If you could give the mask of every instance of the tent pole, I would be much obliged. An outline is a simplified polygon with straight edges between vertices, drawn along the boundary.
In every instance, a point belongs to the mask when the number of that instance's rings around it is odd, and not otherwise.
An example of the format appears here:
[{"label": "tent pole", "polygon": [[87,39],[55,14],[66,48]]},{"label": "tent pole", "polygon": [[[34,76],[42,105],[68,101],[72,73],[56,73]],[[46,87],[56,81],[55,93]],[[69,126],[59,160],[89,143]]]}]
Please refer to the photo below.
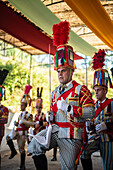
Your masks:
[{"label": "tent pole", "polygon": [[85,60],[86,70],[86,86],[88,87],[87,74],[87,56],[85,56]]},{"label": "tent pole", "polygon": [[[30,84],[32,87],[32,53],[30,56]],[[30,96],[32,100],[32,88],[30,91]],[[30,114],[32,111],[32,107],[30,105]]]},{"label": "tent pole", "polygon": [[51,61],[50,48],[50,43],[49,46],[49,99],[50,109],[51,111]]}]

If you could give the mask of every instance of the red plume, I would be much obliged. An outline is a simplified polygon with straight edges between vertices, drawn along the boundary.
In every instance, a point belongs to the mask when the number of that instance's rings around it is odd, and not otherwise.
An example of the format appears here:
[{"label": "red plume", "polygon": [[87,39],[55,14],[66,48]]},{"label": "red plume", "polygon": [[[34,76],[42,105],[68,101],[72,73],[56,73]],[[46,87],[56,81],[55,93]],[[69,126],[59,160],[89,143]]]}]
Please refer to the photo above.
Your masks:
[{"label": "red plume", "polygon": [[53,27],[53,38],[54,36],[53,43],[54,45],[59,46],[60,44],[60,37],[59,39],[60,35],[60,28],[58,24],[54,24]]},{"label": "red plume", "polygon": [[53,41],[54,45],[58,46],[63,44],[67,44],[69,39],[69,30],[70,32],[69,21],[68,23],[65,19],[65,21],[63,21],[58,24],[54,24],[53,27]]},{"label": "red plume", "polygon": [[59,23],[60,27],[60,45],[65,44],[67,44],[69,39],[69,30],[70,32],[69,22],[68,22],[65,20],[66,21],[62,22]]},{"label": "red plume", "polygon": [[26,85],[25,88],[25,92],[23,93],[28,94],[30,90],[32,87],[31,85]]},{"label": "red plume", "polygon": [[98,53],[95,53],[94,57],[93,55],[93,60],[92,65],[93,63],[92,69],[96,70],[97,69],[102,68],[105,64],[104,65],[105,57],[106,54],[104,50],[99,49]]}]

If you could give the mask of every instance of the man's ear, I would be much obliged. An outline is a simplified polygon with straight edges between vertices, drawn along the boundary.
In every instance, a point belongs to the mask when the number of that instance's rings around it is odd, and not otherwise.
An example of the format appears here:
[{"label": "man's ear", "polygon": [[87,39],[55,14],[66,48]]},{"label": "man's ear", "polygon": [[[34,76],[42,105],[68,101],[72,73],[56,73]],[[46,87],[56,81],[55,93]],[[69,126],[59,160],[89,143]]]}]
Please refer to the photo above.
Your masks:
[{"label": "man's ear", "polygon": [[108,91],[108,89],[105,88],[104,90],[106,95]]},{"label": "man's ear", "polygon": [[73,76],[74,71],[71,69],[71,76]]}]

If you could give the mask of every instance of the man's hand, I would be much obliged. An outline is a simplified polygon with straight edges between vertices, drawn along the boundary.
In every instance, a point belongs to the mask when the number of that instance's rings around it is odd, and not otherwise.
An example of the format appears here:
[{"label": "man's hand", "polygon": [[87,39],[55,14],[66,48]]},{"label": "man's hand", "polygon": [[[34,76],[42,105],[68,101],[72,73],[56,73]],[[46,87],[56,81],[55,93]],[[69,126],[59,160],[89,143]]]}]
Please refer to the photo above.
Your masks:
[{"label": "man's hand", "polygon": [[91,134],[94,133],[95,133],[95,126],[93,121],[91,120],[86,120],[86,132]]},{"label": "man's hand", "polygon": [[14,125],[17,126],[18,126],[18,122],[14,121]]},{"label": "man's hand", "polygon": [[57,108],[63,110],[61,111],[67,112],[68,107],[69,105],[63,98],[62,96],[60,101],[59,99],[57,103]]},{"label": "man's hand", "polygon": [[51,123],[55,121],[54,120],[53,111],[47,111],[46,116],[46,121]]},{"label": "man's hand", "polygon": [[96,131],[99,132],[107,129],[107,127],[105,123],[103,122],[97,125],[96,126]]},{"label": "man's hand", "polygon": [[88,119],[86,122],[86,132],[88,133],[89,132],[90,122]]},{"label": "man's hand", "polygon": [[24,120],[22,119],[20,120],[19,121],[19,125],[24,123]]},{"label": "man's hand", "polygon": [[35,128],[39,128],[40,124],[39,126],[39,122],[38,124],[36,121]]}]

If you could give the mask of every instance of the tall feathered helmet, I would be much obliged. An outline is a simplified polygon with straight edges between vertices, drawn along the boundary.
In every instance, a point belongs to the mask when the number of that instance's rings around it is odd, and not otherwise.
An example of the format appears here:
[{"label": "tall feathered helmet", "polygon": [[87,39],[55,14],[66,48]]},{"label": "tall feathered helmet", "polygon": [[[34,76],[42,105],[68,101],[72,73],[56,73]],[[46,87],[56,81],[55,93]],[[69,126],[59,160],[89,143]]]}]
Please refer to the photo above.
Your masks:
[{"label": "tall feathered helmet", "polygon": [[112,82],[111,81],[110,76],[107,70],[102,68],[104,67],[102,66],[106,65],[104,63],[106,54],[104,50],[99,49],[98,53],[95,53],[93,57],[93,60],[92,65],[93,63],[92,69],[95,70],[94,75],[93,88],[96,86],[100,86],[108,88],[108,81],[111,89],[112,88],[113,88]]},{"label": "tall feathered helmet", "polygon": [[55,55],[54,56],[54,70],[56,70],[60,67],[66,67],[70,68],[74,70],[76,67],[74,62],[74,58],[76,57],[75,53],[73,52],[73,48],[71,46],[67,45],[69,38],[69,30],[70,32],[69,21],[68,23],[65,19],[65,21],[63,21],[58,24],[54,24],[53,27],[53,43],[56,47],[57,45],[57,50]]},{"label": "tall feathered helmet", "polygon": [[2,85],[7,76],[9,72],[8,70],[4,69],[2,70],[0,70],[0,100],[1,102],[3,95],[5,98],[5,87],[3,86]]},{"label": "tall feathered helmet", "polygon": [[42,95],[43,87],[41,87],[40,93],[39,90],[39,86],[37,89],[37,93],[36,106],[37,110],[39,108],[43,108],[43,102]]},{"label": "tall feathered helmet", "polygon": [[27,107],[28,103],[30,107],[31,105],[31,98],[29,94],[28,94],[32,88],[32,86],[30,85],[26,85],[25,88],[24,94],[21,100],[21,103],[25,103]]}]

